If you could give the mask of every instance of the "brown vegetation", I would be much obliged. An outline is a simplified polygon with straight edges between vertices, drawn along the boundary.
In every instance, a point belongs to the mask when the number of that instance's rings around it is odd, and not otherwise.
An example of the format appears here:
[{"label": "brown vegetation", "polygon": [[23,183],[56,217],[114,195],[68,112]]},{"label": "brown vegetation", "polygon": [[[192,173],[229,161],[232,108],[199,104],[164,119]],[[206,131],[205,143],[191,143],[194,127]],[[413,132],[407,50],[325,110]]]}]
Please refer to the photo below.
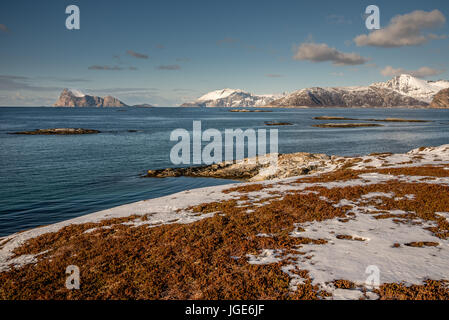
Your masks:
[{"label": "brown vegetation", "polygon": [[[145,217],[135,215],[125,218],[68,226],[56,232],[44,234],[28,241],[14,251],[17,256],[24,254],[39,254],[37,263],[0,273],[0,298],[5,299],[318,299],[331,295],[311,283],[307,270],[294,270],[306,281],[291,292],[289,276],[280,269],[291,262],[289,254],[302,255],[301,246],[305,244],[326,244],[327,240],[293,236],[292,231],[301,230],[301,223],[331,219],[350,220],[354,214],[349,212],[350,206],[333,206],[343,199],[358,202],[375,207],[378,212],[366,212],[380,219],[395,219],[401,223],[416,223],[417,219],[435,222],[428,230],[441,239],[449,238],[449,222],[434,212],[449,212],[449,186],[425,183],[408,183],[391,180],[383,183],[334,188],[312,185],[301,191],[290,191],[280,195],[272,190],[277,185],[269,184],[251,184],[238,186],[222,191],[227,194],[234,192],[239,194],[239,198],[202,204],[188,208],[195,214],[217,213],[213,216],[190,224],[176,224],[162,225],[150,228],[146,225],[136,226],[122,224],[138,219],[144,221]],[[291,183],[339,181],[358,179],[360,174],[374,172],[398,176],[405,175],[432,177],[449,177],[449,171],[440,166],[420,167],[359,170],[344,169],[314,177],[303,178]],[[449,299],[447,282],[429,280],[424,285],[385,284],[375,291],[382,299]],[[248,255],[258,256],[265,249],[272,249],[282,253],[280,262],[257,266],[248,262]],[[65,290],[66,269],[67,265],[78,265],[81,271],[81,290]],[[251,194],[265,189],[277,196],[250,201]],[[356,284],[343,279],[333,281],[336,288],[353,289]],[[369,198],[361,197],[372,192],[393,193],[394,197]],[[417,247],[439,245],[435,242],[416,241],[403,245]],[[335,235],[337,239],[363,241],[363,238],[341,234]],[[390,214],[391,209],[403,210],[405,214]],[[264,238],[261,234],[271,235]],[[394,247],[402,246],[397,242]]]}]

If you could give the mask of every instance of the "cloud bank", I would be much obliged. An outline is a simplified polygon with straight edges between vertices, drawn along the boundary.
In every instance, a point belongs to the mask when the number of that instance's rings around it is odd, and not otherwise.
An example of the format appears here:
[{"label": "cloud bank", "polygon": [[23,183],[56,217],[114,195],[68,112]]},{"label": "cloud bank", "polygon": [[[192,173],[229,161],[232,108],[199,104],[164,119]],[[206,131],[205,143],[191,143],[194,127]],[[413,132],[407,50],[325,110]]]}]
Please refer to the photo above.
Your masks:
[{"label": "cloud bank", "polygon": [[392,18],[389,25],[385,28],[355,37],[354,40],[357,46],[371,46],[389,48],[393,47],[412,46],[420,45],[425,43],[430,39],[438,38],[439,36],[431,34],[425,34],[422,32],[426,29],[437,28],[443,26],[446,21],[446,17],[438,10],[434,10],[429,12],[418,10],[408,14],[398,15]]},{"label": "cloud bank", "polygon": [[446,71],[443,69],[435,69],[428,67],[425,66],[420,68],[416,70],[406,70],[402,68],[394,68],[391,66],[386,66],[385,68],[381,70],[381,74],[388,77],[395,76],[402,74],[409,74],[415,77],[422,78],[438,75],[443,73]]},{"label": "cloud bank", "polygon": [[341,52],[334,48],[329,47],[327,44],[321,43],[304,43],[295,49],[295,54],[292,59],[299,60],[306,60],[314,62],[320,62],[331,61],[335,65],[339,66],[352,65],[360,65],[366,63],[369,59],[363,57],[358,54],[354,53],[345,53]]}]

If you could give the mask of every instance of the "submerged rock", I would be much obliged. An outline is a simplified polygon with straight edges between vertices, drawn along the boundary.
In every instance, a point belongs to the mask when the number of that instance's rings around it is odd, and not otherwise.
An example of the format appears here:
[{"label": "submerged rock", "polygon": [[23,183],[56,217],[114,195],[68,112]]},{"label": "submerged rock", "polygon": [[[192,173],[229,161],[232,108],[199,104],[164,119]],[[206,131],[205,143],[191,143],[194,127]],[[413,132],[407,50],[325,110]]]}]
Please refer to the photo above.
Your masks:
[{"label": "submerged rock", "polygon": [[31,131],[25,131],[9,133],[12,134],[35,135],[63,135],[84,134],[93,134],[100,133],[100,131],[92,129],[74,128],[53,128],[51,129],[39,129]]},{"label": "submerged rock", "polygon": [[327,123],[323,124],[312,125],[313,127],[324,128],[348,128],[367,127],[379,127],[383,126],[379,124],[365,123]]},{"label": "submerged rock", "polygon": [[387,122],[432,122],[428,120],[405,119],[399,118],[395,118],[375,119],[364,119],[350,118],[335,116],[321,116],[317,117],[314,117],[315,120],[351,120],[366,121]]},{"label": "submerged rock", "polygon": [[270,126],[286,126],[293,125],[292,123],[286,122],[278,122],[272,121],[270,122],[265,122],[265,125]]}]

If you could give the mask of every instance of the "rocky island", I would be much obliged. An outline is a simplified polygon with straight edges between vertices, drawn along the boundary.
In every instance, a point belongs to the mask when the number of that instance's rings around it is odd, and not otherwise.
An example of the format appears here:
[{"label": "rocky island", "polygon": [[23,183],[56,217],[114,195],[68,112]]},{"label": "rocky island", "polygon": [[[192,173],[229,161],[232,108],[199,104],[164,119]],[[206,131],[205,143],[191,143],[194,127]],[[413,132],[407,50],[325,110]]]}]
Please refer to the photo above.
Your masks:
[{"label": "rocky island", "polygon": [[64,89],[61,94],[59,98],[53,106],[58,107],[126,107],[127,105],[116,98],[110,96],[102,97],[87,95],[84,94],[78,90],[74,90]]}]

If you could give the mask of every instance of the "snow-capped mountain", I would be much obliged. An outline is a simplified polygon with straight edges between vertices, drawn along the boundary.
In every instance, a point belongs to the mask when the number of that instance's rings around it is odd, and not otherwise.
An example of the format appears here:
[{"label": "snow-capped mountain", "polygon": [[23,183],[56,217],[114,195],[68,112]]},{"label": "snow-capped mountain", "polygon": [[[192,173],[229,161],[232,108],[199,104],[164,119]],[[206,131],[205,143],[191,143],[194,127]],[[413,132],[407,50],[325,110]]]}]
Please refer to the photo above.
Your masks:
[{"label": "snow-capped mountain", "polygon": [[192,107],[196,106],[203,107],[253,107],[262,106],[270,103],[276,99],[282,97],[282,95],[255,95],[245,91],[238,89],[230,89],[229,88],[225,89],[217,90],[207,93],[196,100],[192,102],[182,104],[181,107]]},{"label": "snow-capped mountain", "polygon": [[325,88],[317,87],[304,89],[296,91],[283,98],[273,101],[270,105],[277,106],[320,106],[324,107],[328,106],[343,107],[390,107],[413,106],[427,106],[431,102],[433,97],[441,90],[449,87],[449,81],[444,80],[434,81],[428,81],[416,78],[410,75],[403,74],[388,81],[375,83],[369,86],[349,87],[335,87]]},{"label": "snow-capped mountain", "polygon": [[292,93],[280,99],[271,102],[270,105],[278,107],[366,107],[389,107],[412,106],[424,106],[429,105],[425,102],[400,93],[390,89],[374,86],[367,87],[332,87],[326,88],[316,87],[299,90]]},{"label": "snow-capped mountain", "polygon": [[410,75],[406,74],[401,75],[397,76],[390,80],[385,82],[381,82],[372,84],[372,85],[377,87],[390,89],[400,93],[428,103],[430,103],[435,95],[437,93],[441,90],[449,87],[449,81],[444,80],[434,81],[428,81],[416,78]]},{"label": "snow-capped mountain", "polygon": [[315,87],[298,90],[290,94],[276,95],[256,95],[237,89],[223,89],[210,92],[202,96],[193,102],[183,104],[182,106],[223,107],[254,107],[268,105],[276,107],[297,107],[301,106],[310,107],[397,107],[420,106],[428,106],[436,94],[441,90],[449,87],[449,81],[444,80],[434,81],[428,81],[416,78],[410,75],[403,74],[388,81],[375,83],[368,86],[338,87]]}]

